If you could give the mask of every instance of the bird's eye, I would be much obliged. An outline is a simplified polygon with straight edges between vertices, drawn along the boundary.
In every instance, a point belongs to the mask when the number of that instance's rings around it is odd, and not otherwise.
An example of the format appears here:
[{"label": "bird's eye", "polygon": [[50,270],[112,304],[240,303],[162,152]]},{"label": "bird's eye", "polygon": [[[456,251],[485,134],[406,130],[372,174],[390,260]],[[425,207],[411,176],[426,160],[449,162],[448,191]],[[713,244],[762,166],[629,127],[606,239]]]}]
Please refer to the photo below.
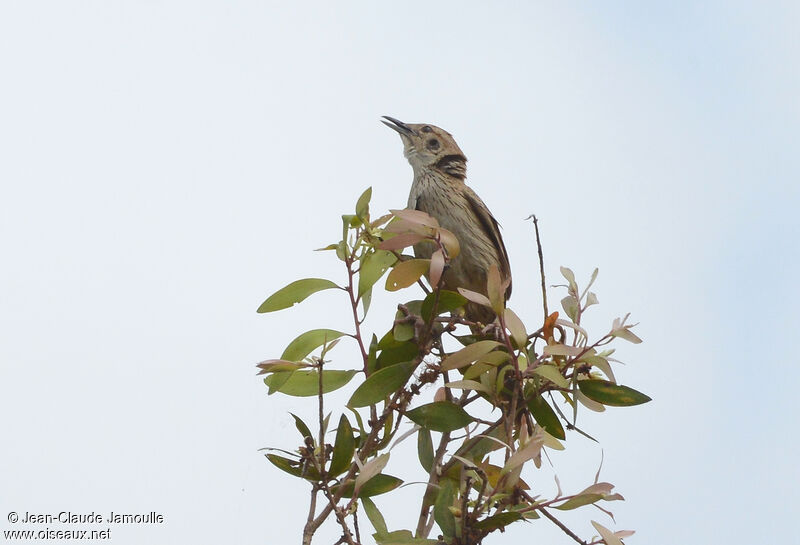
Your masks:
[{"label": "bird's eye", "polygon": [[438,140],[434,138],[432,138],[427,141],[426,145],[428,149],[432,150],[436,150],[438,149],[440,145]]},{"label": "bird's eye", "polygon": [[431,127],[426,125],[422,127],[421,131],[425,133],[429,133],[433,131],[432,130]]}]

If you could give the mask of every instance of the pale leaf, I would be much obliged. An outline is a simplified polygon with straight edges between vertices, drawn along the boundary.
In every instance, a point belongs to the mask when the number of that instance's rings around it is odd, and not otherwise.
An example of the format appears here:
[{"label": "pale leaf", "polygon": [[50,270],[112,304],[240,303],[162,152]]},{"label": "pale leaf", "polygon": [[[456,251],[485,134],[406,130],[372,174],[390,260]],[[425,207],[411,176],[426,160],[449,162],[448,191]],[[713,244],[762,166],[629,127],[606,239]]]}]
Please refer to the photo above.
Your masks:
[{"label": "pale leaf", "polygon": [[390,455],[389,452],[382,454],[365,464],[356,479],[355,484],[355,491],[359,490],[363,484],[370,480],[371,478],[380,473],[387,464],[389,460]]},{"label": "pale leaf", "polygon": [[447,252],[448,257],[452,260],[460,254],[460,245],[454,234],[450,231],[443,228],[439,228],[438,231],[440,241]]},{"label": "pale leaf", "polygon": [[445,262],[443,253],[440,248],[434,252],[431,257],[429,277],[431,286],[435,288],[438,286],[444,268]]},{"label": "pale leaf", "polygon": [[551,365],[540,365],[533,370],[534,373],[552,382],[562,388],[569,388],[569,383],[556,367]]},{"label": "pale leaf", "polygon": [[433,232],[432,228],[402,219],[397,218],[389,224],[384,230],[384,232],[400,234],[418,234],[424,236],[431,236]]},{"label": "pale leaf", "polygon": [[408,221],[414,223],[431,227],[438,228],[439,224],[437,220],[421,210],[401,209],[392,209],[390,211],[394,216]]},{"label": "pale leaf", "polygon": [[446,387],[456,389],[482,391],[490,395],[491,390],[482,384],[476,381],[470,380],[459,380],[457,381],[453,381],[445,384]]},{"label": "pale leaf", "polygon": [[458,290],[459,293],[470,301],[487,307],[491,308],[491,303],[488,298],[484,295],[464,288],[459,287]]},{"label": "pale leaf", "polygon": [[559,344],[551,344],[543,347],[543,354],[548,355],[576,357],[585,351],[584,347]]},{"label": "pale leaf", "polygon": [[621,338],[626,340],[637,345],[643,341],[639,337],[632,332],[627,328],[633,327],[632,325],[630,326],[626,326],[622,328],[612,331],[612,336]]},{"label": "pale leaf", "polygon": [[572,294],[577,294],[577,285],[575,279],[574,274],[572,270],[566,267],[561,266],[560,271],[562,275],[568,281],[569,285],[569,292]]},{"label": "pale leaf", "polygon": [[399,250],[415,244],[425,239],[424,235],[415,234],[400,234],[381,242],[378,246],[379,249],[386,250]]},{"label": "pale leaf", "polygon": [[585,329],[574,323],[570,321],[562,319],[556,319],[555,323],[564,327],[570,328],[576,331],[581,334],[584,338],[588,338],[588,334]]},{"label": "pale leaf", "polygon": [[607,545],[623,545],[622,541],[616,536],[611,531],[595,521],[591,521],[592,524],[606,544]]},{"label": "pale leaf", "polygon": [[524,347],[527,342],[527,333],[524,324],[518,316],[510,308],[505,308],[504,317],[505,324],[518,347]]},{"label": "pale leaf", "polygon": [[592,400],[587,397],[580,391],[576,391],[576,396],[579,402],[587,408],[595,412],[605,412],[605,406],[600,403]]},{"label": "pale leaf", "polygon": [[536,457],[540,454],[544,439],[542,433],[540,432],[533,436],[523,447],[518,450],[508,459],[501,472],[503,474],[507,473],[515,468]]},{"label": "pale leaf", "polygon": [[492,264],[488,270],[487,279],[487,294],[492,308],[497,315],[503,312],[505,300],[505,288],[501,279],[499,270],[496,264]]},{"label": "pale leaf", "polygon": [[395,440],[390,449],[391,450],[400,443],[407,438],[415,433],[417,433],[421,426],[415,424],[414,426]]},{"label": "pale leaf", "polygon": [[606,482],[599,482],[591,485],[578,494],[600,494],[604,496],[608,495],[614,487],[614,485],[610,483]]},{"label": "pale leaf", "polygon": [[553,436],[545,430],[542,429],[543,441],[543,446],[549,448],[553,450],[565,450],[565,446],[555,437]]},{"label": "pale leaf", "polygon": [[441,366],[443,370],[450,370],[465,366],[475,361],[496,348],[500,343],[496,341],[488,340],[482,340],[469,345],[456,352],[449,355],[443,362]]}]

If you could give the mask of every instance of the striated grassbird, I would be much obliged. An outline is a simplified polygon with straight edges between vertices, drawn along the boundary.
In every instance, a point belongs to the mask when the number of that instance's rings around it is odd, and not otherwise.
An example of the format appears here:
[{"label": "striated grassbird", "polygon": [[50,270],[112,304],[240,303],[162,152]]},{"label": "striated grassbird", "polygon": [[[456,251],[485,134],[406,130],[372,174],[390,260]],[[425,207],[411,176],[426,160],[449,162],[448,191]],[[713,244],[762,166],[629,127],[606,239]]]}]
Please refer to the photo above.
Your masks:
[{"label": "striated grassbird", "polygon": [[[456,143],[451,134],[438,127],[428,124],[408,124],[384,115],[382,122],[399,134],[404,146],[404,154],[413,168],[413,180],[408,201],[408,208],[422,211],[435,218],[442,227],[452,232],[460,243],[460,254],[453,259],[443,275],[443,287],[456,292],[459,286],[485,295],[488,269],[493,265],[497,265],[502,281],[509,281],[505,296],[509,298],[511,291],[511,275],[508,255],[496,220],[484,203],[472,189],[465,184],[467,158]],[[488,324],[496,317],[492,309],[470,302],[465,307],[466,317],[472,321]],[[414,253],[419,258],[430,258],[434,247],[429,243],[421,243],[414,246]]]}]

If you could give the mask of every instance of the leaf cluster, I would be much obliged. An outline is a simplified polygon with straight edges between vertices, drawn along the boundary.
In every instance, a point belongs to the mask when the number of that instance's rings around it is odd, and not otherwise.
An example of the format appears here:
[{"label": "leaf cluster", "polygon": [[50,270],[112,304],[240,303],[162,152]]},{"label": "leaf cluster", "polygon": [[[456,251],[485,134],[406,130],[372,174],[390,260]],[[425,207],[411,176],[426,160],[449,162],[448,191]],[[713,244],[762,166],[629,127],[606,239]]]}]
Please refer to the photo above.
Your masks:
[{"label": "leaf cluster", "polygon": [[[547,498],[533,492],[522,477],[523,468],[539,468],[546,450],[563,450],[568,430],[592,438],[577,426],[579,407],[602,412],[606,406],[631,406],[649,401],[649,397],[615,380],[611,345],[617,338],[636,343],[641,342],[625,319],[616,319],[608,332],[593,341],[581,324],[582,315],[599,300],[590,289],[598,274],[595,269],[586,288],[580,290],[571,269],[561,268],[567,294],[560,302],[566,319],[553,312],[531,329],[505,302],[505,287],[496,268],[489,271],[485,294],[462,289],[452,292],[441,289],[442,273],[461,251],[454,235],[421,211],[397,210],[373,220],[369,217],[370,188],[359,197],[354,214],[342,216],[342,239],[326,247],[345,265],[345,282],[311,278],[295,281],[268,297],[257,310],[264,313],[285,309],[324,289],[342,290],[354,320],[349,331],[314,329],[298,335],[279,357],[258,364],[270,393],[316,398],[319,415],[315,434],[299,417],[292,415],[303,442],[293,451],[270,452],[267,457],[276,467],[311,484],[311,506],[302,541],[309,544],[316,528],[333,515],[342,529],[341,543],[361,543],[360,529],[353,516],[360,504],[374,528],[373,537],[378,544],[413,543],[478,544],[491,533],[515,523],[544,517],[561,525],[553,512],[622,499],[610,483],[596,481],[580,492]],[[392,445],[415,435],[420,466],[426,477],[415,529],[390,530],[372,497],[394,491],[404,481],[384,471],[390,463]],[[374,288],[385,274],[384,288],[392,293],[418,284],[424,296],[400,303],[390,326],[380,337],[362,331]],[[331,414],[323,416],[325,394],[343,387],[354,379],[359,381],[341,412],[332,445],[326,442]],[[327,356],[344,338],[357,344],[361,359],[353,369],[330,369]],[[466,319],[462,308],[468,302],[490,307],[497,317],[493,324],[476,324]],[[432,244],[431,258],[421,259],[401,253],[412,245]],[[595,523],[600,542],[617,543],[623,536]],[[438,388],[432,402],[422,403],[420,394],[428,388]],[[439,529],[437,541],[429,537],[435,523]],[[324,507],[316,509],[317,495],[325,497]]]}]

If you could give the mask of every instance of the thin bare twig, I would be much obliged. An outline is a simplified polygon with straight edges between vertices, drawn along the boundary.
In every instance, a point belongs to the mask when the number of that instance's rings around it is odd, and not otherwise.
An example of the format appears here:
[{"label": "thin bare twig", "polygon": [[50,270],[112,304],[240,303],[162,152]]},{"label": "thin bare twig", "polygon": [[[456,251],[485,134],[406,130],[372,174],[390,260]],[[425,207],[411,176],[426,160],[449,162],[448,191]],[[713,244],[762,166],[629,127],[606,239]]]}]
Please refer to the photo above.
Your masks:
[{"label": "thin bare twig", "polygon": [[541,286],[543,301],[543,306],[544,318],[546,319],[549,315],[546,290],[546,285],[544,268],[543,255],[539,230],[538,225],[538,218],[533,214],[525,219],[532,219],[534,225],[536,238],[540,270]]}]

